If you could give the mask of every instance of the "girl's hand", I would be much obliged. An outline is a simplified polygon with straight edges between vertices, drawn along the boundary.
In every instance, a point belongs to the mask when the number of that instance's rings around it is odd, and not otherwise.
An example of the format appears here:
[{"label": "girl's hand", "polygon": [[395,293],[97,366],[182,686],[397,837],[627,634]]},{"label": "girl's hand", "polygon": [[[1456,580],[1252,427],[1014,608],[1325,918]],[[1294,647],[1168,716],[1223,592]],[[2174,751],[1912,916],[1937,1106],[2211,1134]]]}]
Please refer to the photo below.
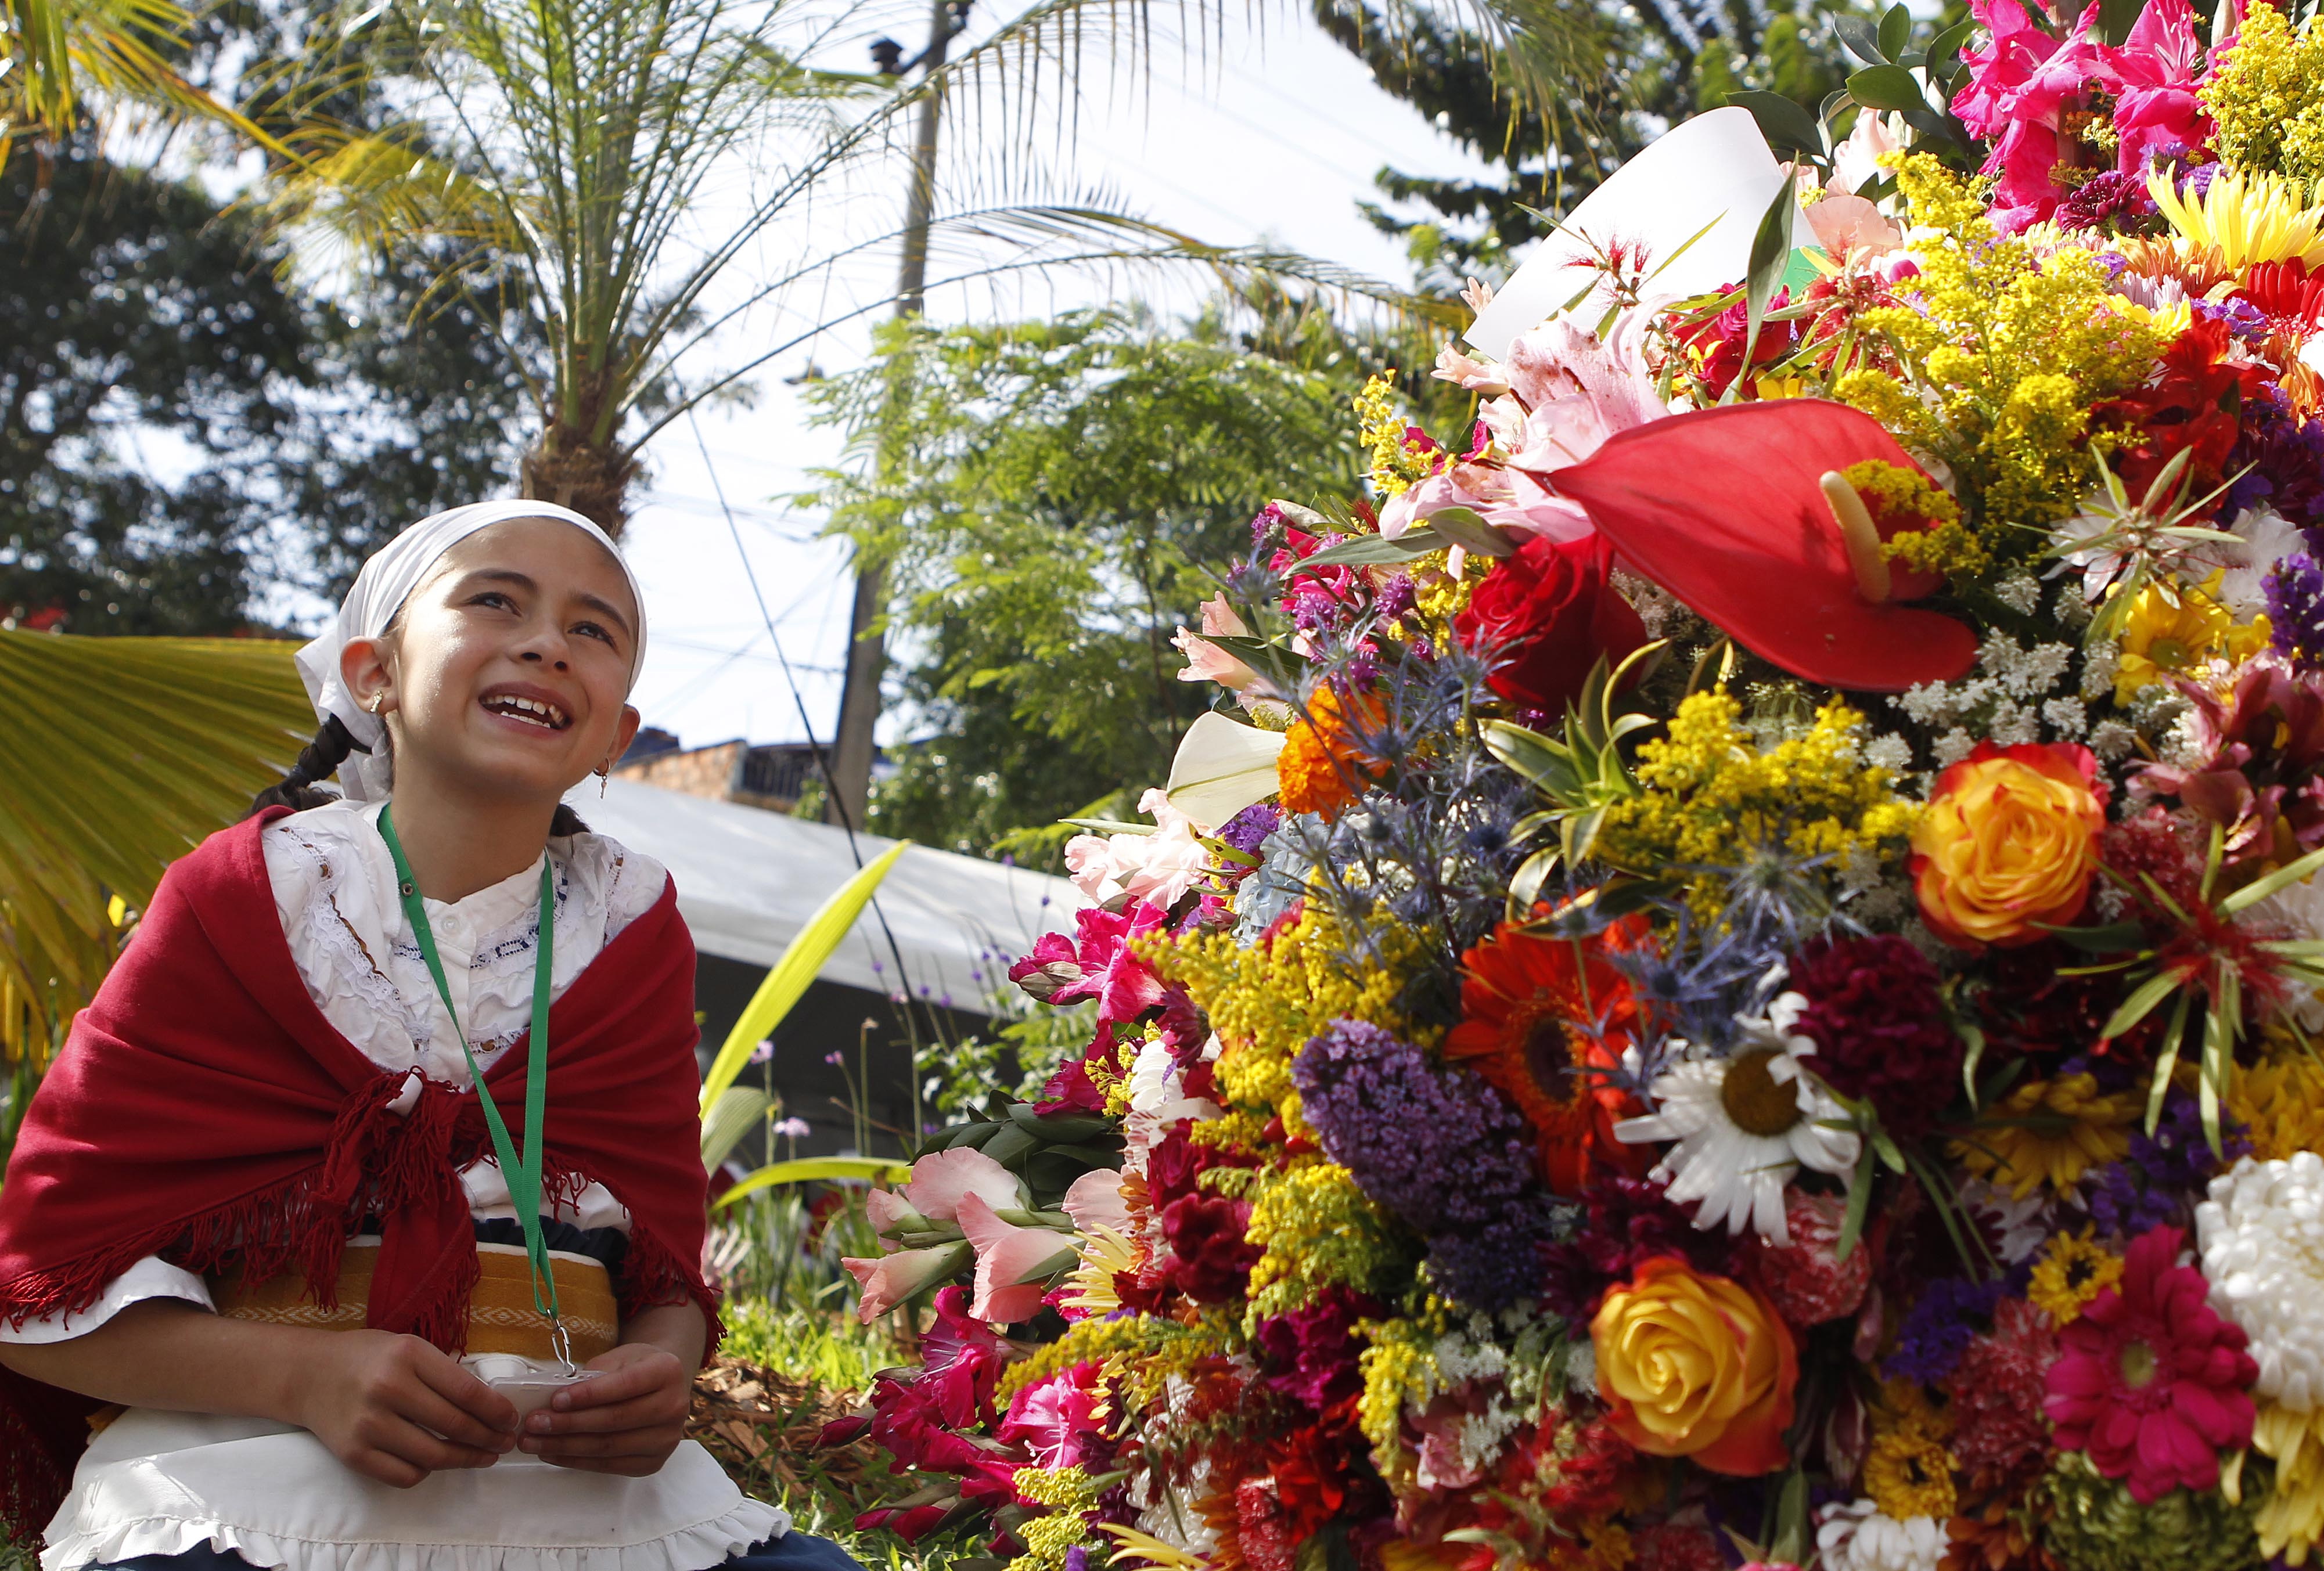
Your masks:
[{"label": "girl's hand", "polygon": [[332,1331],[306,1340],[308,1366],[295,1382],[293,1421],[312,1432],[352,1471],[400,1488],[414,1486],[434,1470],[488,1467],[515,1445],[517,1415],[513,1405],[444,1353],[420,1337],[375,1330]]},{"label": "girl's hand", "polygon": [[658,1472],[682,1441],[691,1404],[692,1370],[666,1347],[649,1342],[632,1342],[617,1346],[587,1364],[595,1377],[555,1396],[550,1406],[527,1418],[520,1448],[559,1465],[583,1470],[643,1477]]}]

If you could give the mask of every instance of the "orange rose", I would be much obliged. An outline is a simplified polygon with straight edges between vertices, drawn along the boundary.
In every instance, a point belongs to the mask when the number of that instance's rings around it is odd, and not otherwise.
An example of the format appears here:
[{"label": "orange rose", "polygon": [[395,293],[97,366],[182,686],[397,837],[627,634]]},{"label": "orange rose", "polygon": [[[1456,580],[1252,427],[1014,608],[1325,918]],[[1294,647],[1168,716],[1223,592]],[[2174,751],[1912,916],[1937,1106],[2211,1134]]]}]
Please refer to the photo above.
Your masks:
[{"label": "orange rose", "polygon": [[1700,1274],[1677,1257],[1657,1257],[1640,1264],[1632,1282],[1609,1291],[1591,1324],[1599,1386],[1612,1427],[1640,1453],[1688,1457],[1710,1472],[1755,1477],[1784,1466],[1789,1459],[1782,1437],[1792,1421],[1798,1373],[1794,1341],[1778,1314],[1761,1294],[1726,1278]]},{"label": "orange rose", "polygon": [[1987,742],[1939,776],[1928,807],[1911,835],[1916,893],[1924,920],[1940,937],[1959,947],[2012,946],[2037,942],[2045,935],[2040,926],[2070,923],[2085,909],[2105,821],[2106,794],[2089,749],[2069,744],[2018,744],[2003,750]]}]

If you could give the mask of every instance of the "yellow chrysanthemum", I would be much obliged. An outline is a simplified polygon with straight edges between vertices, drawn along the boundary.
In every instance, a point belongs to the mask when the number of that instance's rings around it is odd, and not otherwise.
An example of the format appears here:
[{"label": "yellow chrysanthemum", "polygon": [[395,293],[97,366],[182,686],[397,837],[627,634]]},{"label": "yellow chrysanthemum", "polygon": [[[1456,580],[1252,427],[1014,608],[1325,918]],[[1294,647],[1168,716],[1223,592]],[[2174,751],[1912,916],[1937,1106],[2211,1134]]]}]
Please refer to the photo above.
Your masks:
[{"label": "yellow chrysanthemum", "polygon": [[2201,192],[2181,197],[2168,172],[2158,169],[2148,177],[2148,189],[2173,233],[2173,251],[2185,270],[2208,283],[2239,277],[2253,264],[2299,260],[2312,268],[2324,263],[2324,210],[2309,189],[2279,176],[2222,168]]},{"label": "yellow chrysanthemum", "polygon": [[2060,1328],[2079,1318],[2084,1309],[2099,1293],[2118,1282],[2125,1270],[2125,1261],[2093,1240],[2090,1227],[2077,1235],[2061,1232],[2052,1236],[2032,1274],[2026,1299],[2047,1315]]},{"label": "yellow chrysanthemum", "polygon": [[2200,587],[2151,583],[2137,593],[2125,624],[2116,680],[2116,703],[2126,703],[2138,690],[2186,675],[2216,657],[2238,665],[2268,646],[2271,625],[2264,614],[2240,627],[2217,598],[2225,573],[2216,571]]},{"label": "yellow chrysanthemum", "polygon": [[2223,1103],[2227,1117],[2246,1126],[2253,1159],[2263,1162],[2286,1159],[2301,1151],[2324,1152],[2324,1061],[2295,1051],[2237,1071]]},{"label": "yellow chrysanthemum", "polygon": [[[2324,1410],[2294,1413],[2264,1398],[2256,1401],[2252,1447],[2276,1463],[2273,1484],[2254,1520],[2262,1553],[2297,1567],[2305,1565],[2319,1539],[2324,1539]],[[2229,1502],[2241,1503],[2242,1458],[2239,1455],[2222,1472],[2223,1489]]]},{"label": "yellow chrysanthemum", "polygon": [[2101,1095],[2094,1077],[2085,1073],[2025,1084],[1992,1107],[1965,1139],[1952,1143],[1953,1153],[1971,1173],[2007,1186],[2022,1200],[2046,1181],[2056,1193],[2071,1190],[2089,1168],[2120,1160],[2128,1152],[2131,1125],[2143,1104],[2137,1094]]},{"label": "yellow chrysanthemum", "polygon": [[1863,1467],[1863,1487],[1883,1514],[1900,1521],[1917,1517],[1932,1517],[1942,1521],[1954,1514],[1958,1502],[1950,1452],[1941,1441],[1914,1426],[1887,1429],[1874,1438]]}]

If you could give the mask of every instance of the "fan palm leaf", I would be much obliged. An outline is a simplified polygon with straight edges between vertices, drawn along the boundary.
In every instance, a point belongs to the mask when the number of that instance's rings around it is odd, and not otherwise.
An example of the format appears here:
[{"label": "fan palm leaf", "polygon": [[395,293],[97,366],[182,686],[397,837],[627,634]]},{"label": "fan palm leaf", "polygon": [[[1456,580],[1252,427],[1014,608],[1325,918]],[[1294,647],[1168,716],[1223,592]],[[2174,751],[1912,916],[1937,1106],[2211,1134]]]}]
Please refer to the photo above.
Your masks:
[{"label": "fan palm leaf", "polygon": [[0,1050],[11,1060],[45,1052],[55,1027],[91,997],[116,952],[123,910],[144,905],[165,868],[210,832],[240,818],[254,793],[277,779],[300,746],[313,719],[285,641],[165,639],[92,639],[0,630],[0,731],[13,757],[0,782]]}]

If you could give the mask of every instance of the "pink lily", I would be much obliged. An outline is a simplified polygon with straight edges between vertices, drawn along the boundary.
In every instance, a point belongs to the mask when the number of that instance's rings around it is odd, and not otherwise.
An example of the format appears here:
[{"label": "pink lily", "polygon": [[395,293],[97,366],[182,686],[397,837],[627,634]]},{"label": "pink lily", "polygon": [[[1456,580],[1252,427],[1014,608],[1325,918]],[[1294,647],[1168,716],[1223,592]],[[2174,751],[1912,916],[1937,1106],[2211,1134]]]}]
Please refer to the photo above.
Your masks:
[{"label": "pink lily", "polygon": [[976,1257],[971,1316],[989,1322],[1011,1323],[1029,1318],[1040,1307],[1048,1282],[1079,1258],[1070,1237],[1051,1228],[1019,1226],[1001,1220],[981,1196],[971,1192],[961,1199],[957,1218]]}]

